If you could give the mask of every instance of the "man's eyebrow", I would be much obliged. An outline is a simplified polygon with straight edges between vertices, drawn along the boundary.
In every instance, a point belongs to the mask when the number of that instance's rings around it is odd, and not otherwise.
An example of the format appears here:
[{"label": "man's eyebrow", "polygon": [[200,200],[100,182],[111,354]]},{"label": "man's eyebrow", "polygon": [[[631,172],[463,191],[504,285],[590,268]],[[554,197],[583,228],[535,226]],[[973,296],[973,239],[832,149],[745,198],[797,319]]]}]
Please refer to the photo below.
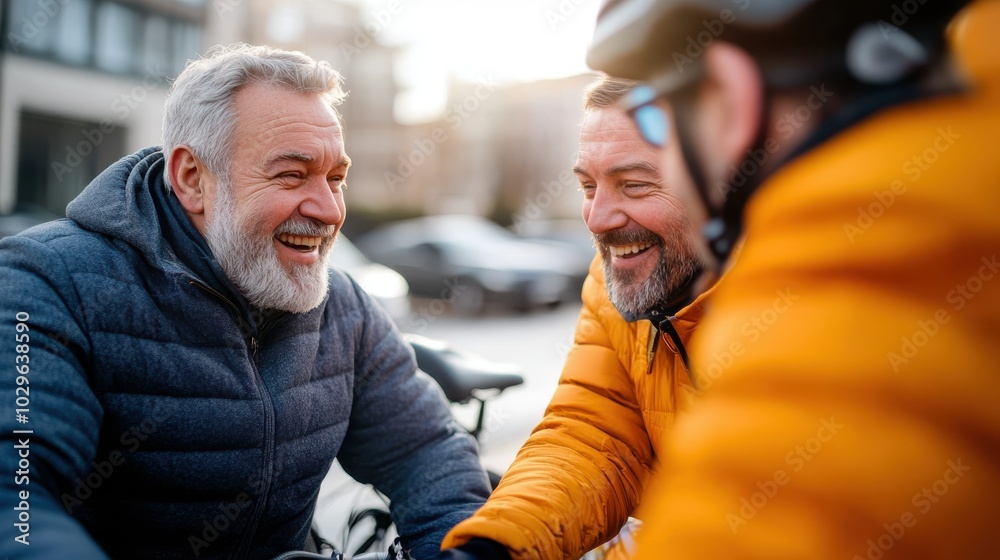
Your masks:
[{"label": "man's eyebrow", "polygon": [[267,160],[264,165],[265,169],[270,170],[283,163],[290,162],[298,162],[306,164],[312,163],[315,159],[314,157],[308,154],[300,152],[284,152],[275,155]]},{"label": "man's eyebrow", "polygon": [[606,170],[608,175],[614,175],[637,171],[645,172],[658,175],[659,171],[658,167],[646,161],[635,161],[637,162],[632,162],[615,165]]},{"label": "man's eyebrow", "polygon": [[[614,165],[606,170],[606,175],[614,175],[638,171],[652,174],[659,175],[659,169],[654,165],[648,162],[642,161],[632,162]],[[573,173],[578,175],[591,176],[588,172],[580,166],[577,165],[572,168]]]},{"label": "man's eyebrow", "polygon": [[[292,151],[278,154],[272,157],[265,162],[264,168],[270,170],[283,163],[290,162],[298,162],[308,164],[315,162],[315,157],[306,153]],[[338,162],[338,167],[350,167],[352,161],[345,153]]]}]

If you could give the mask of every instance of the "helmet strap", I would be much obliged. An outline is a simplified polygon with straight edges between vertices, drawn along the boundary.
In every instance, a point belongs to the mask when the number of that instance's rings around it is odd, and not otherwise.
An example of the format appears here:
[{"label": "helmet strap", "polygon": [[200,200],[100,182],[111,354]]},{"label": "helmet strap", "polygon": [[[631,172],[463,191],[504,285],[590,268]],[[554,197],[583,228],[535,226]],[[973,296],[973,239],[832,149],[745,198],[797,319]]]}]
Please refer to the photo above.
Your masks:
[{"label": "helmet strap", "polygon": [[739,187],[733,184],[734,176],[719,184],[723,198],[722,207],[717,207],[713,201],[708,182],[693,137],[695,106],[695,95],[679,95],[670,99],[674,109],[674,118],[677,138],[686,167],[707,214],[707,221],[703,227],[702,233],[715,260],[715,272],[719,272],[735,247],[742,233],[744,207],[751,195],[767,176],[757,163],[751,160],[749,153],[768,153],[764,150],[769,111],[769,96],[765,93],[763,111],[755,142],[748,152],[748,157],[735,167],[739,170],[744,162],[750,162],[759,168],[753,173],[748,175]]}]

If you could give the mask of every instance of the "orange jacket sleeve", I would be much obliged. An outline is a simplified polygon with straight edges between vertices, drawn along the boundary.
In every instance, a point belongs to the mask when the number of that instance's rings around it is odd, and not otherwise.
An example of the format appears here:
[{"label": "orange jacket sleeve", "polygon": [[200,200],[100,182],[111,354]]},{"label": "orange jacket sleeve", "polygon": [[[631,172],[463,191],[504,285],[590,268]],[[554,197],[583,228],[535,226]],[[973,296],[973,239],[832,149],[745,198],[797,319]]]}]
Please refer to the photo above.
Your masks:
[{"label": "orange jacket sleeve", "polygon": [[[577,559],[587,550],[612,537],[636,506],[653,461],[653,454],[629,375],[612,345],[616,333],[608,333],[608,321],[604,320],[606,293],[593,268],[584,286],[584,303],[576,329],[574,343],[568,355],[559,384],[540,424],[536,427],[487,503],[471,518],[459,524],[445,539],[444,548],[460,545],[473,537],[485,537],[505,544],[514,558]],[[619,315],[611,328],[626,328]]]}]

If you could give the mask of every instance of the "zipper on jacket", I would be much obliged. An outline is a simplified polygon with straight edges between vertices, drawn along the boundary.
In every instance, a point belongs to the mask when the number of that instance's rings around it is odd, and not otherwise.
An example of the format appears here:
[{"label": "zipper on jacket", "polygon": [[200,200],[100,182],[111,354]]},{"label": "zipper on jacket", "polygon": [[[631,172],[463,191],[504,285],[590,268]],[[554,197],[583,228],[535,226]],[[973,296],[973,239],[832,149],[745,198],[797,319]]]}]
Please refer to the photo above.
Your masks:
[{"label": "zipper on jacket", "polygon": [[258,366],[260,344],[256,326],[246,320],[239,308],[229,298],[205,284],[193,279],[191,283],[226,303],[235,312],[241,328],[248,333],[247,344],[256,387],[264,409],[264,440],[262,455],[263,484],[260,493],[260,497],[251,515],[249,522],[240,539],[235,558],[248,558],[251,552],[250,548],[268,501],[274,470],[273,466],[274,444],[274,405]]},{"label": "zipper on jacket", "polygon": [[189,283],[207,292],[225,303],[235,312],[238,319],[239,319],[242,324],[244,321],[242,314],[238,307],[228,297],[202,282],[195,280],[191,280]]},{"label": "zipper on jacket", "polygon": [[[664,337],[664,342],[681,357],[684,367],[693,386],[698,389],[697,381],[691,370],[688,355],[685,347],[673,323],[677,316],[670,316],[661,321],[658,326],[659,330]],[[665,337],[669,336],[669,340]]]},{"label": "zipper on jacket", "polygon": [[[257,330],[256,325],[246,318],[243,313],[233,301],[223,294],[200,281],[192,279],[189,283],[199,288],[222,301],[233,311],[234,317],[239,323],[239,327],[249,347]],[[257,356],[254,356],[255,361]]]},{"label": "zipper on jacket", "polygon": [[236,304],[223,294],[201,282],[194,280],[189,283],[198,287],[224,302],[233,310],[240,323],[240,328],[246,332],[247,336],[247,343],[253,363],[256,365],[258,360],[260,345],[256,325],[246,320]]},{"label": "zipper on jacket", "polygon": [[649,340],[647,346],[647,375],[652,373],[656,352],[659,340],[659,333],[656,325],[651,322],[650,327]]},{"label": "zipper on jacket", "polygon": [[255,335],[251,335],[249,342],[251,352],[251,356],[255,366],[258,362],[259,348],[259,340]]},{"label": "zipper on jacket", "polygon": [[275,420],[274,405],[258,366],[257,359],[257,353],[259,349],[259,343],[256,335],[251,335],[251,344],[252,366],[254,371],[256,384],[264,410],[264,443],[262,451],[262,458],[263,484],[260,491],[260,497],[251,515],[250,520],[241,539],[241,543],[236,558],[248,558],[251,552],[251,545],[269,500],[270,490],[273,484],[274,468],[273,460],[275,441],[274,428]]}]

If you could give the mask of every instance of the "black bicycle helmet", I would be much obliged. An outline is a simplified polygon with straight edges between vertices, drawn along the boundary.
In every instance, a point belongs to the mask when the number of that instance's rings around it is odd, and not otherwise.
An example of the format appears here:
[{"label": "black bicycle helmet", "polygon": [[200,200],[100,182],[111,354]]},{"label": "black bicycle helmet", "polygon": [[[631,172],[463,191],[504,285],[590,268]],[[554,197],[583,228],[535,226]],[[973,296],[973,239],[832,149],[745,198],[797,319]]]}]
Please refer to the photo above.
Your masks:
[{"label": "black bicycle helmet", "polygon": [[[755,59],[769,92],[833,81],[859,93],[842,112],[849,118],[837,118],[792,154],[793,158],[838,130],[882,108],[929,94],[920,84],[924,71],[935,67],[946,53],[944,31],[948,21],[971,0],[897,0],[888,3],[868,0],[604,0],[586,60],[592,68],[611,75],[652,83],[659,94],[669,96],[702,79],[701,55],[717,39],[742,47]],[[727,259],[742,230],[742,215],[746,202],[766,176],[761,172],[738,188],[731,185],[722,208],[714,208],[692,141],[687,106],[678,106],[675,127],[684,159],[710,217],[703,232],[719,267]],[[850,96],[840,95],[837,100],[842,103]],[[759,140],[765,141],[762,127]]]},{"label": "black bicycle helmet", "polygon": [[[817,58],[838,60],[847,66],[850,55],[847,51],[851,37],[867,25],[884,40],[885,45],[872,45],[872,58],[883,58],[898,47],[898,37],[913,37],[930,54],[943,51],[943,28],[947,21],[970,0],[898,0],[892,3],[867,0],[606,0],[600,10],[586,61],[592,68],[618,77],[645,80],[684,70],[684,60],[716,39],[725,40],[739,45],[755,56],[765,73],[786,70],[816,70]],[[911,44],[899,48],[910,50]]]}]

